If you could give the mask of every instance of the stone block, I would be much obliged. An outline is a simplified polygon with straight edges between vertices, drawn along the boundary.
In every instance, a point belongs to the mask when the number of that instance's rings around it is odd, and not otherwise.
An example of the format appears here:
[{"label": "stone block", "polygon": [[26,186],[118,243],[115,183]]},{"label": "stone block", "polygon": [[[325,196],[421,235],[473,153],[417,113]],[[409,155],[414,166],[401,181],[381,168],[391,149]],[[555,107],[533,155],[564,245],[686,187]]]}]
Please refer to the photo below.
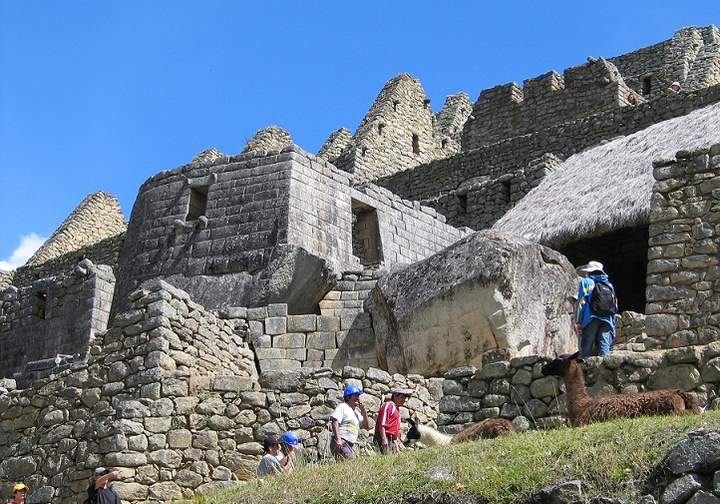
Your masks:
[{"label": "stone block", "polygon": [[252,390],[253,384],[254,383],[253,378],[237,376],[215,376],[213,383],[213,390],[219,391],[236,392],[247,391]]},{"label": "stone block", "polygon": [[671,388],[679,388],[687,391],[692,390],[696,387],[701,384],[700,372],[691,364],[679,364],[656,370],[648,379],[648,388],[652,390]]},{"label": "stone block", "polygon": [[286,317],[269,317],[265,319],[265,333],[269,335],[276,335],[283,334],[287,332],[287,321]]},{"label": "stone block", "polygon": [[666,487],[661,496],[661,504],[681,504],[687,501],[689,497],[693,495],[698,489],[702,488],[702,483],[698,475],[692,474],[688,474],[673,481]]},{"label": "stone block", "polygon": [[286,370],[290,370],[297,369],[301,368],[301,360],[281,359],[267,359],[261,361],[260,364],[261,370],[263,373],[267,371]]},{"label": "stone block", "polygon": [[287,330],[290,332],[311,332],[316,330],[318,316],[312,314],[307,315],[291,315],[287,317]]},{"label": "stone block", "polygon": [[317,331],[339,331],[341,326],[340,325],[340,319],[336,317],[329,316],[323,315],[319,315],[316,320],[317,326]]},{"label": "stone block", "polygon": [[259,307],[255,308],[247,308],[247,316],[248,320],[253,321],[262,321],[268,317],[267,307]]},{"label": "stone block", "polygon": [[313,349],[320,349],[322,350],[327,349],[336,348],[336,337],[335,332],[313,332],[307,335],[307,340],[306,347]]},{"label": "stone block", "polygon": [[305,348],[306,344],[306,338],[304,333],[286,333],[273,336],[272,339],[272,344],[273,348],[296,349]]},{"label": "stone block", "polygon": [[267,309],[268,317],[286,317],[288,314],[288,305],[285,303],[276,303],[272,304],[268,304]]}]

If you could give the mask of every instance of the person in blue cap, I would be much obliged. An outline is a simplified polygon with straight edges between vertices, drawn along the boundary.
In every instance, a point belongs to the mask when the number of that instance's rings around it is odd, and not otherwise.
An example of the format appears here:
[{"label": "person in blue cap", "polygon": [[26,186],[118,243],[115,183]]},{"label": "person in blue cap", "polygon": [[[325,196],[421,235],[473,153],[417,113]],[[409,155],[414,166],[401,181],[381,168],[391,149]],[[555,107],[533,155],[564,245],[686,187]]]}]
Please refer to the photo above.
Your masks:
[{"label": "person in blue cap", "polygon": [[332,436],[330,447],[333,454],[337,460],[351,460],[355,458],[353,447],[357,441],[360,427],[365,429],[369,429],[369,421],[366,409],[360,400],[360,396],[363,392],[359,387],[353,384],[349,384],[345,386],[343,394],[344,401],[337,406],[330,418],[332,429]]},{"label": "person in blue cap", "polygon": [[284,467],[285,471],[290,472],[295,469],[296,458],[301,446],[300,441],[297,435],[291,431],[288,431],[283,434],[281,438],[281,452],[278,456],[278,459]]}]

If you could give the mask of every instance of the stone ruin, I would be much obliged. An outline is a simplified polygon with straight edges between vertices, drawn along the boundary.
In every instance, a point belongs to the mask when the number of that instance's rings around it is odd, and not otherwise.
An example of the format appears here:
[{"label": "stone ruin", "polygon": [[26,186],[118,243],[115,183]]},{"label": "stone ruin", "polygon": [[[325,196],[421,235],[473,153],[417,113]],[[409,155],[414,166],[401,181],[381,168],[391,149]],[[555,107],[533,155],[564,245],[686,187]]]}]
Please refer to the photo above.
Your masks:
[{"label": "stone ruin", "polygon": [[[680,385],[711,407],[720,407],[720,280],[717,274],[720,184],[720,32],[715,26],[682,29],[667,41],[613,58],[591,58],[583,65],[482,91],[473,105],[465,92],[450,96],[436,114],[419,81],[403,73],[388,82],[355,132],[342,127],[331,134],[316,156],[293,144],[290,134],[275,125],[259,131],[237,155],[206,149],[184,166],[154,174],[141,186],[127,224],[115,198],[100,191],[86,198],[24,267],[0,274],[0,498],[16,479],[31,486],[30,503],[78,501],[95,466],[117,466],[122,472],[116,488],[127,502],[164,501],[224,489],[253,477],[264,435],[292,429],[302,438],[308,459],[320,461],[327,455],[327,419],[347,382],[363,386],[371,412],[394,385],[414,392],[402,411],[451,433],[482,418],[505,417],[522,429],[564,425],[565,391],[555,378],[540,376],[543,361],[575,346],[571,317],[577,265],[591,259],[602,260],[616,285],[622,310],[615,350],[607,357],[590,359],[585,370],[592,393],[628,392]],[[589,171],[606,176],[607,196],[590,201],[588,215],[568,212],[576,195],[585,193]],[[673,80],[681,82],[681,93],[666,91]]]}]

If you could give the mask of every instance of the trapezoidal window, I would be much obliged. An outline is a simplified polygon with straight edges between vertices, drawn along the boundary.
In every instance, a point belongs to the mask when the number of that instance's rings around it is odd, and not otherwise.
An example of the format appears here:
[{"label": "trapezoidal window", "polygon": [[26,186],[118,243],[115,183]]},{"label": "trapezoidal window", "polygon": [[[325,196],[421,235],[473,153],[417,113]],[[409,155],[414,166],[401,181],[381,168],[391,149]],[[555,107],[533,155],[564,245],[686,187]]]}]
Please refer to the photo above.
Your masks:
[{"label": "trapezoidal window", "polygon": [[383,131],[385,127],[385,124],[381,123],[379,123],[377,129],[378,127],[378,134],[381,135],[383,134]]},{"label": "trapezoidal window", "polygon": [[649,76],[642,79],[642,87],[641,92],[643,96],[647,96],[651,94],[652,88],[652,77]]},{"label": "trapezoidal window", "polygon": [[35,293],[33,311],[34,315],[42,319],[46,319],[47,307],[47,300],[48,296],[46,291],[39,291]]},{"label": "trapezoidal window", "polygon": [[570,261],[576,267],[585,264],[592,259],[602,262],[606,272],[616,291],[620,311],[631,311],[645,313],[646,297],[646,281],[648,245],[648,226],[637,227],[620,229],[603,235],[573,242],[558,248]]},{"label": "trapezoidal window", "polygon": [[379,264],[382,260],[382,252],[377,213],[376,209],[371,207],[356,200],[352,200],[353,223],[352,232],[352,243],[353,255],[358,258],[363,266]]},{"label": "trapezoidal window", "polygon": [[420,154],[419,136],[417,134],[413,134],[412,137],[412,149],[414,154]]},{"label": "trapezoidal window", "polygon": [[467,193],[463,193],[465,194],[457,194],[458,206],[458,212],[463,215],[467,214],[468,206],[468,197]]},{"label": "trapezoidal window", "polygon": [[190,196],[187,214],[186,221],[192,221],[196,220],[200,217],[205,215],[207,207],[207,198],[209,186],[196,186],[190,188]]}]

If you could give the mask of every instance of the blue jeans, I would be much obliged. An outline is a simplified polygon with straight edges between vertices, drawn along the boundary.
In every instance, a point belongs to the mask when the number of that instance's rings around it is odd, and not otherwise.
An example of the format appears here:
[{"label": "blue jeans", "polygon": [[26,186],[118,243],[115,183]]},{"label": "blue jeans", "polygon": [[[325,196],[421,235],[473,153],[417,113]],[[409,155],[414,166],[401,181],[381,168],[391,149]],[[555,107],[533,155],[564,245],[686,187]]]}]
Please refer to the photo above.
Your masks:
[{"label": "blue jeans", "polygon": [[[589,357],[594,355],[603,356],[608,354],[612,345],[613,335],[613,331],[609,324],[598,319],[592,319],[590,323],[582,329],[580,344],[580,353],[581,358]],[[596,353],[593,353],[593,346],[596,346]]]}]

